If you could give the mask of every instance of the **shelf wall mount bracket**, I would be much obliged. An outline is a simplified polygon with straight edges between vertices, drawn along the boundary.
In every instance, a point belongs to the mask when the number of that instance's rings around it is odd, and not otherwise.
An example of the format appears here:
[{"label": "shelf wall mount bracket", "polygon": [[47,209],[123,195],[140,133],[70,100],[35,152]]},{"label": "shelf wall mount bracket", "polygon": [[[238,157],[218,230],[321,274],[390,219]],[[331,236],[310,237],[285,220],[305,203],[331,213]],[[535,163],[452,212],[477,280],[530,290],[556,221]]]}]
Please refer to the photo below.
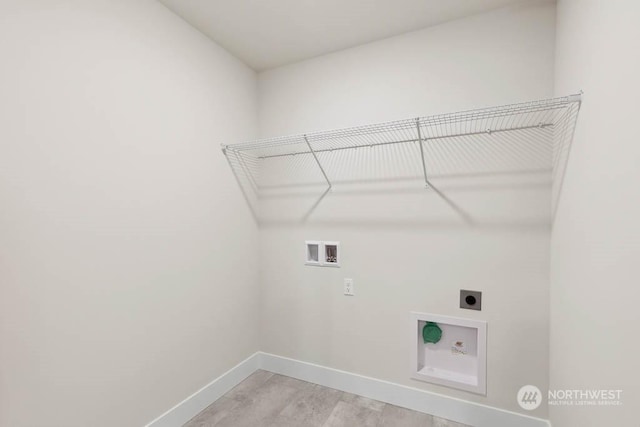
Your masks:
[{"label": "shelf wall mount bracket", "polygon": [[306,134],[302,137],[304,138],[305,142],[314,158],[314,159],[327,183],[328,187],[327,191],[328,191],[332,188],[332,184],[326,173],[326,172],[318,158],[318,157],[315,151],[312,147],[310,143]]},{"label": "shelf wall mount bracket", "polygon": [[420,151],[420,155],[422,164],[423,176],[424,174],[425,187],[428,189],[432,189],[435,193],[439,197],[448,205],[462,217],[466,223],[470,224],[474,223],[473,222],[472,218],[459,206],[450,199],[437,188],[432,184],[429,181],[427,173],[426,163],[423,144],[425,140],[423,140],[420,125],[420,118],[418,117],[414,120],[416,120],[416,126],[418,138],[417,141],[419,145]]},{"label": "shelf wall mount bracket", "polygon": [[428,179],[425,159],[424,154],[423,140],[422,138],[420,126],[420,118],[418,117],[414,120],[416,120],[416,126],[418,138],[418,143],[419,145],[421,158],[423,174],[424,175],[425,187],[428,188],[431,186]]}]

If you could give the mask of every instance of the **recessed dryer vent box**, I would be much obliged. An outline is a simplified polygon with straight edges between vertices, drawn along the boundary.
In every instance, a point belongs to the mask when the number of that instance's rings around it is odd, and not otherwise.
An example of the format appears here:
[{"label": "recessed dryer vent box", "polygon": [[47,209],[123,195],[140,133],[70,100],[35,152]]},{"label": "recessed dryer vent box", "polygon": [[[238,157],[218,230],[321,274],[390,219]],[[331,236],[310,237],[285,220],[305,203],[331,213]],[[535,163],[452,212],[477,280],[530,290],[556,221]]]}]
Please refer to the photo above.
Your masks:
[{"label": "recessed dryer vent box", "polygon": [[[410,358],[410,374],[413,379],[419,380],[480,394],[486,395],[486,349],[487,323],[482,321],[424,313],[412,312],[410,326],[411,353]],[[435,323],[442,331],[439,341],[425,343],[423,337],[423,329],[427,322]]]}]

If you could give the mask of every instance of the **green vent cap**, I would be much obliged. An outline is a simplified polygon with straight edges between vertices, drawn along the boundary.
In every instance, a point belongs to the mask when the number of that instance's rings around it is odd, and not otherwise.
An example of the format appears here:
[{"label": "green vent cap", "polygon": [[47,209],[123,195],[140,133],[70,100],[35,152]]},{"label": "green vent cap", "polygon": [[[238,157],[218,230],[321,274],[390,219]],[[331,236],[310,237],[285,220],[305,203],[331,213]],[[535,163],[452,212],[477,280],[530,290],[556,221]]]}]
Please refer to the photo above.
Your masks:
[{"label": "green vent cap", "polygon": [[442,335],[442,331],[440,327],[434,322],[427,322],[423,328],[422,333],[424,343],[436,343],[440,341]]}]

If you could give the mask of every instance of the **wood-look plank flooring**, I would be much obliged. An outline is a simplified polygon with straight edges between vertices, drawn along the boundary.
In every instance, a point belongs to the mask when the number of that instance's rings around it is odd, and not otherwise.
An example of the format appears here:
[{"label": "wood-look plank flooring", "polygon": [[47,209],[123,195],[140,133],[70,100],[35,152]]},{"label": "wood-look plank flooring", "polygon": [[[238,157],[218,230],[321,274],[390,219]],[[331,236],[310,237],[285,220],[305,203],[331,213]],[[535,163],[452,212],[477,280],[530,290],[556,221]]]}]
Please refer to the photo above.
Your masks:
[{"label": "wood-look plank flooring", "polygon": [[259,370],[215,402],[187,423],[184,427],[379,427],[468,427],[461,424],[355,395],[265,371]]}]

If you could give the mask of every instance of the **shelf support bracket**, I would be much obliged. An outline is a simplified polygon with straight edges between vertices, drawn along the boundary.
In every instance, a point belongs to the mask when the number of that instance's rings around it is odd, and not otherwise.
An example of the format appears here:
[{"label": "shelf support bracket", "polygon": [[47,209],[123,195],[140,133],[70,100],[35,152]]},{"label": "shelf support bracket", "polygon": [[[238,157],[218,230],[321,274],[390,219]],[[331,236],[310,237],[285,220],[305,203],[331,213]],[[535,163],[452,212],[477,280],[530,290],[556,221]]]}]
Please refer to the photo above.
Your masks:
[{"label": "shelf support bracket", "polygon": [[304,135],[304,139],[320,170],[326,181],[328,185],[329,189],[331,189],[332,185],[323,167],[311,145],[306,135]]},{"label": "shelf support bracket", "polygon": [[420,152],[425,184],[427,189],[431,189],[444,201],[453,209],[469,224],[473,224],[473,221],[469,215],[457,205],[446,196],[438,189],[429,182],[427,174],[422,135],[420,127],[420,120],[419,116],[416,120],[416,125],[418,137],[418,141],[420,148]]},{"label": "shelf support bracket", "polygon": [[428,188],[430,185],[428,178],[426,169],[426,165],[424,155],[423,141],[422,138],[420,126],[420,118],[416,118],[416,125],[418,137],[418,141],[420,149],[421,158],[424,177],[426,187]]},{"label": "shelf support bracket", "polygon": [[260,222],[256,209],[253,205],[246,191],[230,158],[230,152],[233,152],[237,158],[237,153],[225,146],[222,150],[233,174],[235,179],[248,206],[253,217],[257,224],[260,224]]}]

